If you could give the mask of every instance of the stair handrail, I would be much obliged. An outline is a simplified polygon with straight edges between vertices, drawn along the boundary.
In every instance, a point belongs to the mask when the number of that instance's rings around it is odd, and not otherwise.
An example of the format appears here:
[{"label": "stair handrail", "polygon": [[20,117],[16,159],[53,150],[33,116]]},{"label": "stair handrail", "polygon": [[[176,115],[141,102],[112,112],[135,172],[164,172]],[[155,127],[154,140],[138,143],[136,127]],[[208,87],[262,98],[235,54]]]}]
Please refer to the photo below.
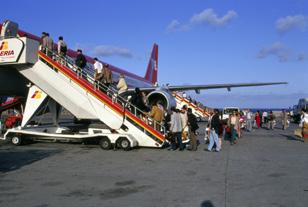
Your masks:
[{"label": "stair handrail", "polygon": [[[95,81],[94,76],[88,73],[93,69],[86,65],[84,69],[83,69],[79,67],[74,63],[74,59],[66,55],[67,56],[61,56],[57,53],[55,51],[51,50],[48,48],[43,48],[46,50],[43,53],[47,55],[50,58],[64,66],[74,72],[79,78],[83,78],[84,79],[93,85],[96,90],[100,90],[106,94],[112,101],[117,103],[123,107],[123,112],[127,109],[135,116],[137,117],[149,126],[153,127],[156,131],[158,131],[164,135],[166,134],[166,130],[164,125],[162,124],[164,123],[159,123],[153,119],[149,119],[149,118],[150,117],[144,116],[142,116],[146,114],[140,109],[121,96],[116,89],[112,87],[108,87],[103,83],[99,81]],[[127,118],[125,112],[123,115],[125,119]]]}]

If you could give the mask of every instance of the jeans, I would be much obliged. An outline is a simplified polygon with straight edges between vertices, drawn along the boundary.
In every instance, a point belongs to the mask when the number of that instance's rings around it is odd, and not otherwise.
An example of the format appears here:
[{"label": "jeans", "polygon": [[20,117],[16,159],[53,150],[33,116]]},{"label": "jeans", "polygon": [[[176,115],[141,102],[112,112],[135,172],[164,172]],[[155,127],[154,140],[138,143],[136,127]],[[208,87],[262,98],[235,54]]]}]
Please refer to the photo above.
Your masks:
[{"label": "jeans", "polygon": [[208,146],[208,150],[211,151],[215,142],[216,145],[216,151],[220,151],[221,147],[219,141],[218,135],[215,131],[215,130],[212,129],[210,132],[210,142]]},{"label": "jeans", "polygon": [[182,143],[182,139],[181,132],[174,132],[173,135],[173,139],[174,141],[172,143],[172,149],[175,150],[177,149],[177,145],[178,145],[181,151],[182,149],[183,151],[184,147]]},{"label": "jeans", "polygon": [[233,125],[231,128],[231,143],[233,143],[237,138],[237,132],[235,128],[234,127]]}]

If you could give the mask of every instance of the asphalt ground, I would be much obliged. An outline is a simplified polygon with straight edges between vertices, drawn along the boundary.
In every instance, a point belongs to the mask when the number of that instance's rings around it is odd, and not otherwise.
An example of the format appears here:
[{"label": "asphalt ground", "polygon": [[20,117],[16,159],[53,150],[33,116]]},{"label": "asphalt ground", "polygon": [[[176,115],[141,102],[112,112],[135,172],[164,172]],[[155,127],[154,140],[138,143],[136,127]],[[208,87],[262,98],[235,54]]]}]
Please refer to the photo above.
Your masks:
[{"label": "asphalt ground", "polygon": [[203,140],[204,123],[200,123],[200,133],[199,138],[201,142],[196,152],[186,151],[169,151],[165,149],[154,149],[142,148],[129,151],[104,151],[95,145],[52,143],[36,143],[24,146],[14,146],[5,142],[0,142],[0,207],[16,207],[87,206],[151,206],[164,206],[239,207],[261,207],[265,206],[282,207],[297,206],[308,207],[308,142],[305,143],[293,136],[294,124],[286,131],[279,129],[272,130],[259,129],[249,133],[244,131],[243,136],[236,145],[231,146],[228,141],[223,141],[222,152],[211,152],[203,151],[206,147]]}]

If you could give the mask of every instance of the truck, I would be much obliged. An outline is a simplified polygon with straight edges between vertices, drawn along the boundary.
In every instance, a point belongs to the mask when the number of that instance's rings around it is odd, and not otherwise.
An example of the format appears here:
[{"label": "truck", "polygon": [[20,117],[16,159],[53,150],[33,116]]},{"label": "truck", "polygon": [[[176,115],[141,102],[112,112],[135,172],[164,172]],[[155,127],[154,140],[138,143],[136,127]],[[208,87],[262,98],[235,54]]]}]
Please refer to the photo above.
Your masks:
[{"label": "truck", "polygon": [[308,109],[308,98],[301,98],[300,100],[299,98],[298,104],[293,106],[293,117],[292,117],[294,122],[298,123],[300,120],[301,112],[303,109],[307,111]]},{"label": "truck", "polygon": [[227,107],[223,108],[222,114],[221,118],[222,116],[222,120],[226,120],[229,119],[229,115],[233,113],[234,112],[240,112],[240,109],[237,107]]}]

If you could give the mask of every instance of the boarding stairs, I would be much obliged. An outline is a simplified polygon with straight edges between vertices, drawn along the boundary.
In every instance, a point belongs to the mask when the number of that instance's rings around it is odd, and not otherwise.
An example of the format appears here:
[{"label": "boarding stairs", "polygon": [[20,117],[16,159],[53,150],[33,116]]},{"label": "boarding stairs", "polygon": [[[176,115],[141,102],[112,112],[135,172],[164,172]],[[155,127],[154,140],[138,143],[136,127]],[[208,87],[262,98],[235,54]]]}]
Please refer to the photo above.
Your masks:
[{"label": "boarding stairs", "polygon": [[68,57],[64,58],[53,52],[47,50],[46,54],[41,51],[29,51],[29,49],[23,52],[36,52],[38,57],[34,64],[16,64],[15,68],[24,76],[50,97],[73,114],[77,119],[83,119],[100,120],[112,129],[120,133],[124,132],[129,134],[137,140],[139,146],[148,147],[162,147],[165,141],[165,131],[164,126],[148,118],[144,117],[143,112],[120,96],[115,91],[101,83],[95,83],[93,74],[89,68],[82,69],[77,67],[74,63],[73,58]]},{"label": "boarding stairs", "polygon": [[209,117],[209,113],[194,103],[190,100],[184,97],[183,97],[176,93],[174,93],[175,101],[176,99],[177,108],[180,109],[185,105],[190,108],[192,109],[192,113],[197,117],[197,119],[207,118]]}]

